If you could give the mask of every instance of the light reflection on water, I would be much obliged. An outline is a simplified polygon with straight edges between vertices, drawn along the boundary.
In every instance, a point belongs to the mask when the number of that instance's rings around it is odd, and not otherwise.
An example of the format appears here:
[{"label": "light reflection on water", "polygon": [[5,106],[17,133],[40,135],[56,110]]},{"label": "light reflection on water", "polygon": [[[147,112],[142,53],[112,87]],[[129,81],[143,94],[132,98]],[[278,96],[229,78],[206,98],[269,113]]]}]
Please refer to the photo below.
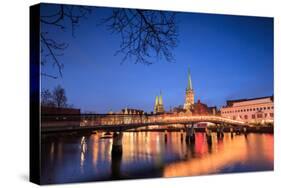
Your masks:
[{"label": "light reflection on water", "polygon": [[162,177],[187,176],[221,173],[236,172],[254,171],[273,170],[273,135],[269,134],[257,134],[239,135],[232,137],[226,133],[223,140],[217,140],[216,135],[212,134],[212,145],[208,145],[204,133],[196,133],[196,143],[193,145],[187,145],[181,138],[180,132],[168,132],[167,143],[165,141],[163,132],[126,132],[123,136],[123,154],[121,158],[111,158],[112,139],[101,139],[102,133],[87,135],[75,135],[69,136],[47,137],[42,140],[42,168],[41,175],[43,184],[54,183],[77,182],[99,180],[124,179],[137,178]]}]

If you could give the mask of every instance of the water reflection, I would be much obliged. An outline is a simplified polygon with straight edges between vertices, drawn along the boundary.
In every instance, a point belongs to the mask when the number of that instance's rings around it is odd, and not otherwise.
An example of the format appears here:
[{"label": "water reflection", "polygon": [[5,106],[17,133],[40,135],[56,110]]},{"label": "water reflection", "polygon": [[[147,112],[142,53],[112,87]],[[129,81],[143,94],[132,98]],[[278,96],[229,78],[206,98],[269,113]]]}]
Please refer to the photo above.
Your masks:
[{"label": "water reflection", "polygon": [[84,171],[83,167],[84,165],[85,157],[87,148],[86,141],[85,137],[84,136],[81,138],[80,147],[80,151],[81,149],[80,156],[80,162],[81,172],[83,175]]},{"label": "water reflection", "polygon": [[199,143],[200,149],[197,147],[196,151],[197,157],[190,160],[168,164],[164,169],[164,177],[183,176],[191,176],[196,175],[211,174],[223,172],[241,172],[246,171],[265,170],[269,170],[273,169],[273,135],[256,135],[252,134],[247,137],[241,136],[235,137],[235,141],[231,140],[231,135],[226,135],[223,141],[221,139],[217,140],[217,143],[212,146],[207,146],[209,151],[208,153],[202,148],[207,148]]},{"label": "water reflection", "polygon": [[42,139],[42,183],[58,183],[84,181],[135,178],[158,177],[189,176],[196,175],[233,172],[238,172],[264,170],[273,170],[273,135],[267,134],[258,134],[238,135],[224,134],[223,139],[217,139],[216,133],[211,133],[210,137],[213,142],[208,143],[208,137],[203,133],[196,133],[195,144],[186,144],[185,139],[185,133],[177,132],[127,132],[123,134],[122,155],[112,155],[111,151],[112,147],[112,139],[102,139],[103,133],[93,134],[88,136],[84,135],[81,136],[77,135],[54,137],[55,136],[47,137]]},{"label": "water reflection", "polygon": [[112,154],[111,165],[111,179],[119,179],[121,176],[121,166],[122,156],[121,154],[117,155]]}]

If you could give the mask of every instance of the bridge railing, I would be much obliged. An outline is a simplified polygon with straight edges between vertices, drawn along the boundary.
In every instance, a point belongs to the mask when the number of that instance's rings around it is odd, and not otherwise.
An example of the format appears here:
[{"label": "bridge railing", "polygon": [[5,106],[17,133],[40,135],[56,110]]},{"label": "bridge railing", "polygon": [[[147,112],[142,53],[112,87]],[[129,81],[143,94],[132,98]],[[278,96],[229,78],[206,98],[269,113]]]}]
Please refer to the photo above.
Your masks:
[{"label": "bridge railing", "polygon": [[245,125],[245,122],[230,119],[219,116],[213,115],[195,116],[177,115],[179,114],[173,115],[168,115],[164,114],[162,115],[116,115],[94,116],[84,116],[81,120],[81,126],[88,126],[109,125],[119,125],[119,126],[123,125],[144,124],[157,124],[169,123],[173,124],[182,123],[188,123],[209,122],[222,123],[240,125]]}]

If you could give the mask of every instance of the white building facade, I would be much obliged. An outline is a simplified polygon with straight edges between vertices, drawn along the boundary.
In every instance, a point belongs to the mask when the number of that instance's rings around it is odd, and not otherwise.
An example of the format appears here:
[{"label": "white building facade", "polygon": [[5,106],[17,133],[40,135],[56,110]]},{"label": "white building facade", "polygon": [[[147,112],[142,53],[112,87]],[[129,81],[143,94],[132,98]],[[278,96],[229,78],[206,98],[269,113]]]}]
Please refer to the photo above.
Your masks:
[{"label": "white building facade", "polygon": [[252,124],[273,124],[274,122],[274,100],[272,95],[268,97],[255,98],[249,99],[231,100],[227,101],[227,105],[226,106],[221,108],[221,116],[223,117],[230,118],[230,119],[243,121]]}]

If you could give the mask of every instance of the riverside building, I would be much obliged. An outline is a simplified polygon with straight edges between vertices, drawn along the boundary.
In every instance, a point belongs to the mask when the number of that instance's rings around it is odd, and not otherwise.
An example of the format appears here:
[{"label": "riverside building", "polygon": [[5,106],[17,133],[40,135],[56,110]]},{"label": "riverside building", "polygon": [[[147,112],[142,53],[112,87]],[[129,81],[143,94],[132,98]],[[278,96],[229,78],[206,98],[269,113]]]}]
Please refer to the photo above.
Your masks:
[{"label": "riverside building", "polygon": [[273,124],[274,122],[274,97],[272,96],[268,96],[266,97],[254,98],[248,99],[228,100],[226,106],[222,107],[221,110],[221,116],[223,117],[230,118],[234,120],[239,120],[252,124]]}]

